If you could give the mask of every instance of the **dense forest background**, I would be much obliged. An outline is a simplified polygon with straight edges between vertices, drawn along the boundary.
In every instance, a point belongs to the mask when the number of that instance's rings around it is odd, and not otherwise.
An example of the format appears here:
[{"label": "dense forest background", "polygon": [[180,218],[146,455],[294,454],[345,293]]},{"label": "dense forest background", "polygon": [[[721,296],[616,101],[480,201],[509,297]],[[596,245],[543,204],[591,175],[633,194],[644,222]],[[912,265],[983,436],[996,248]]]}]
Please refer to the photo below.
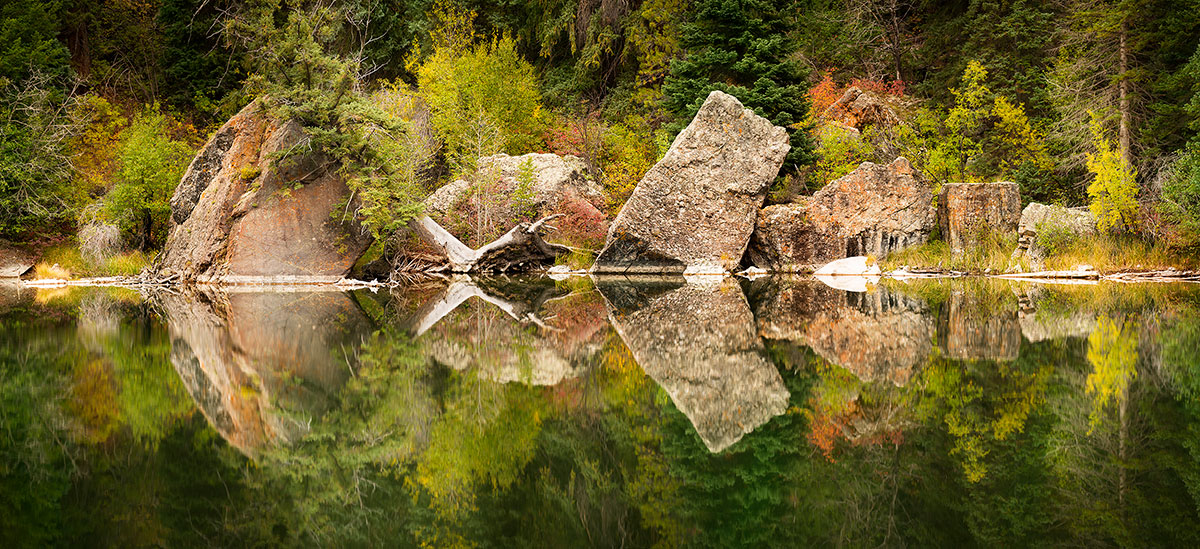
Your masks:
[{"label": "dense forest background", "polygon": [[[489,154],[544,151],[582,156],[607,193],[614,213],[713,88],[727,91],[792,134],[793,148],[770,197],[783,202],[812,192],[866,160],[885,161],[903,154],[933,182],[1016,180],[1024,200],[1092,207],[1103,229],[1192,254],[1200,241],[1200,0],[964,0],[938,3],[915,0],[379,0],[2,0],[0,18],[0,238],[41,246],[69,240],[88,250],[113,241],[136,253],[151,252],[166,239],[170,195],[193,154],[223,122],[255,98],[266,97],[276,115],[304,123],[314,147],[339,159],[358,198],[366,225],[381,237],[397,229],[429,192]],[[822,111],[852,85],[886,98],[905,123],[850,139],[819,119]],[[419,132],[414,111],[428,112]]]}]

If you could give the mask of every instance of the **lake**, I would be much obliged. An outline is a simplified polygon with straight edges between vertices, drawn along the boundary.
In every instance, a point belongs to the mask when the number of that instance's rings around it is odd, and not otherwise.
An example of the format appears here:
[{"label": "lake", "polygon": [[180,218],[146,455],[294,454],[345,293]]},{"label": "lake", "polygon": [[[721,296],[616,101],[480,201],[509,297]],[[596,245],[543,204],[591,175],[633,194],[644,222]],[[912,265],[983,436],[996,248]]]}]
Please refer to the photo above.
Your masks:
[{"label": "lake", "polygon": [[1200,547],[1200,286],[1177,284],[1046,284],[969,277],[831,285],[809,278],[766,277],[755,280],[659,278],[504,278],[413,281],[394,289],[339,291],[315,288],[33,288],[0,284],[0,546],[9,547],[82,546],[693,547],[936,546]]}]

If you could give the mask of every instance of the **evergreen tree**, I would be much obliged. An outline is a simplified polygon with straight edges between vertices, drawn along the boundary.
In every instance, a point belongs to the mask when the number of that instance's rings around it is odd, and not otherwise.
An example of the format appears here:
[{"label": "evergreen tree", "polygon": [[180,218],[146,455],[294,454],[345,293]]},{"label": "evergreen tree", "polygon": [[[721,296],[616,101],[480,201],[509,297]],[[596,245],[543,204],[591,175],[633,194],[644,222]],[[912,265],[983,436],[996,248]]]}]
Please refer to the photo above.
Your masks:
[{"label": "evergreen tree", "polygon": [[815,160],[812,143],[806,129],[810,104],[806,95],[808,71],[791,55],[795,48],[787,33],[788,27],[779,7],[767,0],[700,0],[695,5],[695,20],[683,26],[681,42],[687,53],[685,58],[672,62],[670,74],[664,84],[665,105],[685,123],[694,116],[711,91],[720,90],[735,96],[747,107],[778,125],[788,128],[792,147],[783,170],[790,172]]},{"label": "evergreen tree", "polygon": [[68,56],[66,47],[56,39],[59,21],[57,17],[62,3],[57,0],[13,0],[0,3],[0,79],[6,79],[11,83],[23,82],[33,71],[56,77],[66,76],[68,69]]},{"label": "evergreen tree", "polygon": [[241,75],[236,54],[221,44],[220,38],[215,31],[222,7],[204,0],[164,0],[157,15],[158,23],[162,29],[164,43],[163,60],[163,94],[166,101],[175,107],[196,110],[221,118],[229,117],[231,109],[220,109],[222,100],[240,85]]}]

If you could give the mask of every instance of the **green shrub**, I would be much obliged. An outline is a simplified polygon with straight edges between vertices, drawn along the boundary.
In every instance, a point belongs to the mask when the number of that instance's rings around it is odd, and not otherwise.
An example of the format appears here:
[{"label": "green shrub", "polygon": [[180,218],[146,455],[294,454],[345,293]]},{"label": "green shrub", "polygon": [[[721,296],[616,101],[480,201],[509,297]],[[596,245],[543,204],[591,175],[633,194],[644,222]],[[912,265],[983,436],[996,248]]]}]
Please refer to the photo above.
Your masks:
[{"label": "green shrub", "polygon": [[872,159],[873,149],[861,136],[849,129],[833,125],[822,125],[818,132],[817,162],[812,165],[807,175],[808,190],[815,191],[832,181],[850,173],[861,163]]},{"label": "green shrub", "polygon": [[1052,218],[1037,224],[1036,229],[1036,245],[1044,251],[1046,255],[1055,255],[1063,252],[1070,248],[1080,239],[1080,235],[1066,227],[1058,220]]},{"label": "green shrub", "polygon": [[471,30],[475,13],[439,6],[435,8],[443,25],[433,32],[434,49],[432,54],[416,67],[418,89],[431,110],[431,123],[435,133],[443,142],[452,167],[459,173],[472,172],[476,158],[503,151],[514,155],[529,152],[539,147],[544,124],[537,82],[532,66],[517,53],[515,41],[508,36],[481,40]]},{"label": "green shrub", "polygon": [[1174,225],[1168,239],[1170,245],[1174,248],[1187,251],[1194,254],[1200,251],[1200,142],[1194,142],[1187,148],[1182,156],[1174,163],[1170,175],[1163,185],[1161,210],[1167,220]]},{"label": "green shrub", "polygon": [[190,160],[192,150],[187,144],[171,139],[168,134],[168,118],[155,106],[150,106],[141,113],[124,133],[119,155],[119,167],[115,186],[104,198],[105,214],[117,223],[131,243],[136,242],[142,251],[161,244],[165,241],[169,223],[170,209],[169,200]]},{"label": "green shrub", "polygon": [[1096,153],[1087,153],[1087,167],[1094,177],[1087,190],[1092,202],[1089,208],[1097,220],[1097,228],[1102,231],[1119,231],[1130,228],[1138,207],[1136,200],[1137,188],[1137,171],[1125,162],[1120,151],[1111,141],[1097,118],[1093,113],[1091,127]]}]

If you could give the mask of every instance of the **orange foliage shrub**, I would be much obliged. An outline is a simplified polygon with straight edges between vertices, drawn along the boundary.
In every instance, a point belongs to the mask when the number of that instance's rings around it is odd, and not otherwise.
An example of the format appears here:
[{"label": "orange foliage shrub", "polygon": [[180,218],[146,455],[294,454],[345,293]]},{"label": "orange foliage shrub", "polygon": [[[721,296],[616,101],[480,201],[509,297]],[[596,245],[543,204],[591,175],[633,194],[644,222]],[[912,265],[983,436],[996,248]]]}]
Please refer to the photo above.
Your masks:
[{"label": "orange foliage shrub", "polygon": [[831,70],[827,69],[823,74],[822,78],[809,92],[809,97],[813,105],[812,112],[818,114],[823,112],[839,98],[851,87],[856,87],[864,91],[884,95],[903,97],[905,93],[905,82],[898,80],[887,82],[870,79],[854,78],[847,86],[840,86],[834,81]]}]

